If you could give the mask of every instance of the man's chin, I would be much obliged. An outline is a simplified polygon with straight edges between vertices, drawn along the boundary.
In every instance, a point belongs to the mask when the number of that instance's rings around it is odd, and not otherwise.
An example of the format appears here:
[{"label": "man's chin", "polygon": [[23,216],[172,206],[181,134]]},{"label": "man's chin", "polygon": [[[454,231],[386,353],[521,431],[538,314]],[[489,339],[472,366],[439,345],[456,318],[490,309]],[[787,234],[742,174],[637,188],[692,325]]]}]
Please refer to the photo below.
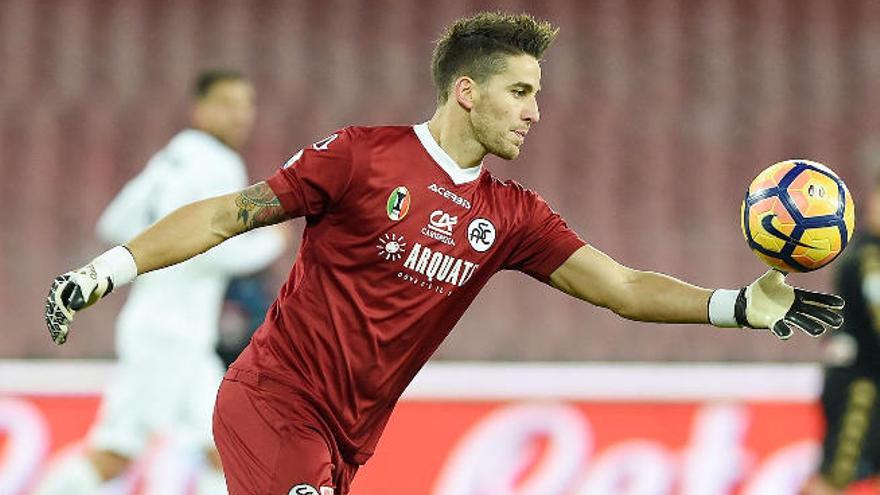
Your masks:
[{"label": "man's chin", "polygon": [[502,150],[498,150],[492,153],[494,155],[500,158],[508,161],[517,158],[520,153],[520,149],[515,146]]}]

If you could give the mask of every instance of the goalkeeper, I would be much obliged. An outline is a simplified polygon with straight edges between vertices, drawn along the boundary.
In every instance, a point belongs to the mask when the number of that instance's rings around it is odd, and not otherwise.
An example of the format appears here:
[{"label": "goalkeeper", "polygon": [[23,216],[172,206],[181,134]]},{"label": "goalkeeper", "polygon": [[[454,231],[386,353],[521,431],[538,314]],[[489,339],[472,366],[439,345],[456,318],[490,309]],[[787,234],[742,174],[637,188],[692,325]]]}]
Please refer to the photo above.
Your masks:
[{"label": "goalkeeper", "polygon": [[346,495],[358,467],[369,459],[400,395],[495,272],[506,269],[520,271],[565,293],[634,320],[768,329],[782,340],[801,330],[814,337],[842,323],[840,297],[791,288],[780,273],[772,270],[741,290],[707,290],[658,273],[627,268],[583,241],[539,195],[515,183],[494,178],[481,162],[488,153],[509,160],[516,158],[528,132],[540,119],[536,97],[541,85],[540,61],[557,30],[526,15],[486,13],[455,21],[438,43],[432,64],[438,107],[428,122],[411,126],[347,127],[294,154],[273,176],[244,190],[181,207],[123,246],[114,247],[83,267],[57,277],[47,300],[47,325],[55,343],[66,341],[74,314],[142,274],[186,260],[244,232],[304,215],[307,222],[299,254],[287,281],[250,344],[226,374],[214,410],[214,434],[231,495],[289,493]]}]

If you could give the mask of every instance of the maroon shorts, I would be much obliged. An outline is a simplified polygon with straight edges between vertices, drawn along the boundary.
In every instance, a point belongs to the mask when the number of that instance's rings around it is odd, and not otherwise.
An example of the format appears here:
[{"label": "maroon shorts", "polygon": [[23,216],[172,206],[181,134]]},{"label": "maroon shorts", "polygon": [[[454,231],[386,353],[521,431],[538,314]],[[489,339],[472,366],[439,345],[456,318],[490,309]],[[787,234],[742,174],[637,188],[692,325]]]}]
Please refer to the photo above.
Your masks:
[{"label": "maroon shorts", "polygon": [[328,428],[311,406],[288,387],[276,381],[244,371],[232,369],[227,372],[219,391],[213,417],[214,438],[221,458],[230,495],[346,495],[358,466],[344,461]]}]

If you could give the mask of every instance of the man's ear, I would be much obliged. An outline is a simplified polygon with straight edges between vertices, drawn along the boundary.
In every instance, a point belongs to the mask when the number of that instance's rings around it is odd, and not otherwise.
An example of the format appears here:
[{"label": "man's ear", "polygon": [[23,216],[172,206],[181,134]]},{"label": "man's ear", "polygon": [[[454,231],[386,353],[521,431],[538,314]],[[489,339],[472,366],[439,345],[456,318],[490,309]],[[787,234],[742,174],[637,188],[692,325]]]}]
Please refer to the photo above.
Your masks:
[{"label": "man's ear", "polygon": [[468,76],[461,76],[455,80],[453,87],[454,96],[461,107],[468,111],[473,108],[475,100],[478,96],[479,89],[476,82]]}]

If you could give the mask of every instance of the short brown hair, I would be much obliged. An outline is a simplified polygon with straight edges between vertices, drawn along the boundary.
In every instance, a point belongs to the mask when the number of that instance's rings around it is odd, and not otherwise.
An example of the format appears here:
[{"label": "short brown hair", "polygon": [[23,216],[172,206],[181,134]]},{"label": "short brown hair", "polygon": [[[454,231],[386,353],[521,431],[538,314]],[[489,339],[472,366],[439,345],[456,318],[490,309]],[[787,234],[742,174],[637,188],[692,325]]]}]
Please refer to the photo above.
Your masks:
[{"label": "short brown hair", "polygon": [[491,76],[505,70],[505,56],[527,54],[540,60],[545,50],[557,35],[559,29],[545,21],[539,21],[527,14],[507,14],[499,12],[483,12],[470,17],[459,19],[449,27],[437,43],[432,58],[432,75],[438,94],[438,102],[443,103],[448,99],[450,85],[458,76],[467,75],[479,83],[484,82]]},{"label": "short brown hair", "polygon": [[228,81],[247,81],[246,76],[241,72],[237,70],[225,68],[211,68],[203,71],[199,73],[193,86],[193,95],[198,99],[204,98],[216,84]]}]

